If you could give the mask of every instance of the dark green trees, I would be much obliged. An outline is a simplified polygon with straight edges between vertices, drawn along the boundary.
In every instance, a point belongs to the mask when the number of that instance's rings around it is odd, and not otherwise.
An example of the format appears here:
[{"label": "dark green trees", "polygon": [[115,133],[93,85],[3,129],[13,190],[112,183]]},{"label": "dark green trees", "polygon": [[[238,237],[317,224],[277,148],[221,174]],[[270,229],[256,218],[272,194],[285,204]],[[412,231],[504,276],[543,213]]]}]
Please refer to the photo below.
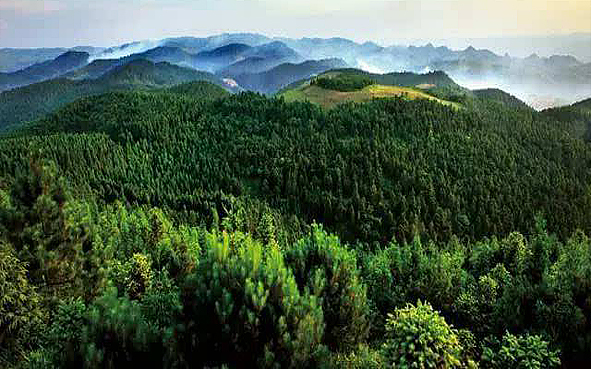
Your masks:
[{"label": "dark green trees", "polygon": [[357,259],[354,253],[341,244],[337,236],[326,234],[320,226],[314,225],[309,236],[302,239],[285,252],[286,263],[292,269],[301,292],[314,295],[322,304],[326,326],[325,335],[325,343],[333,350],[340,351],[353,348],[359,343],[364,342],[367,336],[369,325],[369,310],[366,291],[357,268]]},{"label": "dark green trees", "polygon": [[324,330],[323,312],[318,297],[307,291],[300,292],[293,276],[283,261],[283,257],[277,248],[271,247],[264,250],[261,244],[240,233],[219,235],[214,233],[207,235],[205,252],[194,275],[190,276],[184,289],[184,315],[187,320],[184,340],[188,346],[185,350],[187,362],[196,366],[229,364],[233,367],[304,367],[312,365],[316,356],[322,352],[322,341]]}]

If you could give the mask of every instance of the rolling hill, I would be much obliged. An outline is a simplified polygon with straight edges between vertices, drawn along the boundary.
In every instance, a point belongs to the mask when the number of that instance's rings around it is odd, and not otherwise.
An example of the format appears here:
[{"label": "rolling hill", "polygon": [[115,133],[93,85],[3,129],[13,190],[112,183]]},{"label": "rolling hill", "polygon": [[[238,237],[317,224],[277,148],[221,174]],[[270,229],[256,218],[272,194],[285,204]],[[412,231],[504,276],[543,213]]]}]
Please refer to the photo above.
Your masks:
[{"label": "rolling hill", "polygon": [[458,103],[443,100],[418,90],[406,87],[392,86],[374,84],[357,91],[347,91],[349,92],[331,90],[313,85],[306,85],[290,90],[284,92],[280,94],[287,102],[300,101],[308,101],[326,108],[332,108],[342,103],[351,102],[364,102],[369,101],[375,98],[393,98],[398,97],[411,100],[418,99],[425,99],[438,102],[448,106],[459,107]]},{"label": "rolling hill", "polygon": [[63,105],[82,97],[99,94],[110,91],[145,90],[175,85],[191,81],[205,81],[229,88],[221,79],[212,74],[178,66],[167,63],[154,63],[144,60],[136,60],[116,68],[98,78],[75,81],[64,78],[58,78],[0,93],[0,131],[6,131],[17,127],[25,122],[33,120],[53,111]]},{"label": "rolling hill", "polygon": [[[331,108],[341,103],[350,102],[365,102],[377,98],[387,98],[400,97],[411,100],[416,99],[425,99],[439,102],[447,106],[460,107],[458,103],[445,100],[428,93],[431,89],[436,90],[437,86],[449,87],[457,85],[444,73],[435,72],[421,75],[412,73],[394,73],[383,75],[373,74],[354,69],[337,69],[323,73],[315,78],[297,82],[288,87],[280,92],[280,96],[284,97],[286,101],[308,101],[326,108]],[[325,80],[339,80],[341,79],[359,80],[360,79],[370,81],[359,88],[347,89],[330,88],[315,82]]]}]

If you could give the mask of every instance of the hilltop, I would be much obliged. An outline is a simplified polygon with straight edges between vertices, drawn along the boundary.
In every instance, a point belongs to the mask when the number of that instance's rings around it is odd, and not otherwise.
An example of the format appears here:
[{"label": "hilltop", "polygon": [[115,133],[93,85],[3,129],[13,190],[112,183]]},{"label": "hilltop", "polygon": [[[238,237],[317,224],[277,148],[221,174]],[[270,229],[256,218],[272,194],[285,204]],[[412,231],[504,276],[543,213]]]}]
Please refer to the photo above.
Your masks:
[{"label": "hilltop", "polygon": [[[298,82],[282,90],[279,95],[289,102],[294,101],[308,101],[326,108],[330,108],[345,102],[363,102],[378,98],[427,99],[458,108],[460,104],[441,99],[429,93],[429,89],[436,91],[440,88],[460,88],[444,73],[435,72],[426,74],[402,73],[393,73],[385,75],[374,74],[354,69],[339,69],[327,71],[311,79]],[[360,82],[359,86],[355,86],[356,82]]]}]

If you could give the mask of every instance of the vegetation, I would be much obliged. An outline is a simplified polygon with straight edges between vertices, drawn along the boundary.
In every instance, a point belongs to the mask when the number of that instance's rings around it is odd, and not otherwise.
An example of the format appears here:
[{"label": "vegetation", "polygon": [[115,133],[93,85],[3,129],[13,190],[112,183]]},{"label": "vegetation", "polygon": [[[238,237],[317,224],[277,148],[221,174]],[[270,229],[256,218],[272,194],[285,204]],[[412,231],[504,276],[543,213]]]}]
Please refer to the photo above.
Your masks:
[{"label": "vegetation", "polygon": [[307,101],[321,106],[324,108],[332,108],[340,104],[348,102],[366,102],[378,98],[391,98],[398,97],[409,100],[418,99],[425,99],[439,102],[444,105],[452,106],[456,108],[461,106],[457,103],[443,100],[436,97],[415,89],[404,87],[377,85],[371,85],[360,90],[349,92],[343,92],[325,89],[316,84],[311,84],[295,89],[286,91],[280,95],[288,102],[293,102],[298,101],[302,102]]},{"label": "vegetation", "polygon": [[371,78],[366,77],[357,75],[350,75],[342,73],[333,77],[323,76],[318,77],[311,80],[310,84],[314,86],[318,86],[325,89],[339,91],[344,92],[348,92],[357,91],[362,89],[375,83]]},{"label": "vegetation", "polygon": [[383,348],[385,357],[390,366],[400,368],[432,368],[436,367],[453,368],[461,367],[460,355],[461,347],[457,334],[449,326],[442,317],[435,312],[429,304],[424,304],[419,301],[416,307],[412,305],[396,310],[388,319],[386,325],[387,338]]},{"label": "vegetation", "polygon": [[499,89],[483,89],[471,91],[477,98],[492,101],[494,101],[509,107],[524,109],[533,109],[514,96],[507,93]]},{"label": "vegetation", "polygon": [[223,82],[212,74],[180,67],[166,63],[155,64],[145,60],[136,60],[124,65],[117,67],[100,77],[94,79],[72,80],[64,78],[59,78],[0,93],[0,131],[7,131],[16,129],[25,122],[38,119],[64,105],[82,97],[90,96],[112,91],[145,90],[167,87],[196,80],[207,81],[222,86]]},{"label": "vegetation", "polygon": [[482,98],[456,110],[432,100],[394,98],[342,104],[328,111],[306,102],[291,102],[250,93],[228,95],[209,85],[194,83],[180,87],[155,91],[117,92],[83,98],[0,140],[0,366],[10,368],[116,368],[128,365],[171,368],[208,367],[467,368],[523,368],[588,367],[591,339],[591,147],[567,125],[569,111],[541,112],[515,108]]}]

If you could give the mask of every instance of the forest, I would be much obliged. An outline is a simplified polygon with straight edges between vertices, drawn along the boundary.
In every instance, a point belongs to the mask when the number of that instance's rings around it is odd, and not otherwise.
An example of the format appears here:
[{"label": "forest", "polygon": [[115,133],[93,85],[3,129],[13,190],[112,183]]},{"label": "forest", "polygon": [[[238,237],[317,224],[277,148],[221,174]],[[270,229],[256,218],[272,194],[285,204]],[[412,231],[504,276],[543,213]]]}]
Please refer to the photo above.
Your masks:
[{"label": "forest", "polygon": [[330,109],[253,93],[229,94],[203,82],[169,89],[106,93],[81,99],[0,138],[0,368],[118,368],[128,365],[153,368],[587,368],[591,362],[591,150],[588,137],[590,109],[585,104],[539,112],[523,107],[495,91],[462,97],[463,107],[457,110],[429,100],[377,99],[363,104],[349,103]]},{"label": "forest", "polygon": [[334,77],[328,77],[322,76],[315,78],[311,81],[311,85],[316,85],[320,87],[325,89],[338,91],[345,92],[355,91],[360,90],[364,88],[375,83],[371,78],[365,77],[361,75],[357,75],[351,74],[348,75],[343,73]]}]

